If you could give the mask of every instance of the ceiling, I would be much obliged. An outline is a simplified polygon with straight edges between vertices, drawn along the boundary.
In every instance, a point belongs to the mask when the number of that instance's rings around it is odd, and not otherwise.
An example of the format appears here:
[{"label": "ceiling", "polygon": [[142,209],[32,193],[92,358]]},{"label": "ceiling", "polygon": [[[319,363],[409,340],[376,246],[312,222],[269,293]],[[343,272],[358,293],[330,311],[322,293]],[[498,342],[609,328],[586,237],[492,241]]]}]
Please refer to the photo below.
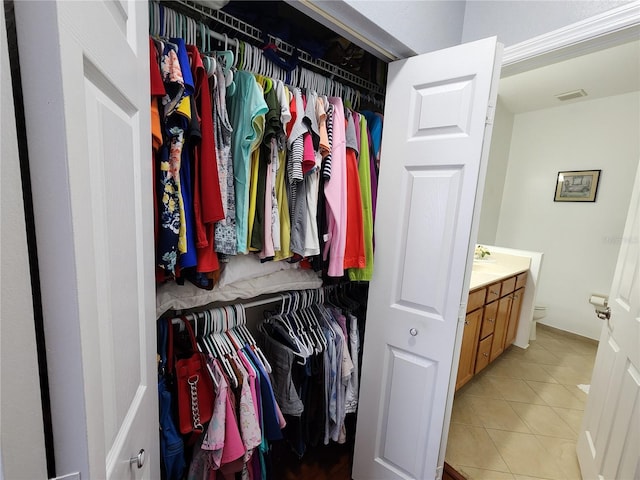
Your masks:
[{"label": "ceiling", "polygon": [[[610,96],[622,94],[640,90],[640,39],[628,43],[605,49],[501,79],[498,92],[501,99],[509,110],[515,114]],[[577,90],[584,89],[589,96],[562,102],[555,98],[555,95]]]}]

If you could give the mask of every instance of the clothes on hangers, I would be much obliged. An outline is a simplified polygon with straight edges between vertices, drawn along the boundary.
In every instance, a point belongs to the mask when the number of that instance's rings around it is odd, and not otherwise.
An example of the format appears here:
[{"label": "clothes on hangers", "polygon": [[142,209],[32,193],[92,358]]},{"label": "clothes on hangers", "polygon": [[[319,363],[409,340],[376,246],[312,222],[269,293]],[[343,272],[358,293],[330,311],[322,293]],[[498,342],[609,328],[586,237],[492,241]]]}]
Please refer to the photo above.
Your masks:
[{"label": "clothes on hangers", "polygon": [[[287,260],[292,263],[302,262],[303,268],[313,268],[329,277],[342,277],[348,271],[350,278],[366,281],[371,278],[373,266],[373,220],[375,216],[376,170],[363,164],[363,157],[376,155],[382,126],[381,117],[368,111],[362,115],[345,107],[341,97],[321,94],[316,89],[343,93],[348,106],[356,99],[355,91],[301,68],[297,77],[303,88],[288,86],[263,74],[275,74],[276,68],[252,46],[239,42],[237,66],[255,71],[237,70],[228,78],[224,71],[231,59],[221,59],[211,66],[211,57],[203,56],[195,45],[186,45],[183,38],[153,38],[152,77],[162,77],[162,111],[152,116],[154,123],[156,235],[158,278],[160,282],[173,277],[180,283],[186,278],[199,287],[212,289],[220,273],[219,256],[256,253],[262,262]],[[364,117],[371,117],[376,126],[373,133]],[[168,10],[160,6],[161,15]],[[376,147],[366,148],[373,141]]]},{"label": "clothes on hangers", "polygon": [[[359,378],[360,338],[358,320],[352,311],[353,305],[347,305],[335,300],[331,303],[311,303],[303,299],[301,308],[288,308],[282,312],[273,314],[260,324],[258,341],[274,366],[273,377],[274,393],[288,423],[283,431],[285,438],[298,456],[302,457],[308,447],[331,442],[345,443],[347,436],[345,425],[346,414],[355,412],[357,408]],[[304,292],[291,292],[294,305]]]},{"label": "clothes on hangers", "polygon": [[358,161],[358,174],[360,185],[362,212],[362,222],[364,245],[364,266],[349,269],[348,275],[351,281],[370,281],[373,274],[373,220],[374,216],[373,207],[372,180],[371,169],[371,160],[369,146],[369,134],[367,126],[366,116],[358,114],[359,136],[359,141],[360,147]]},{"label": "clothes on hangers", "polygon": [[[158,321],[168,328],[179,328],[183,321],[192,321],[199,348],[208,355],[209,372],[216,387],[212,418],[201,434],[185,438],[185,444],[193,446],[187,479],[214,478],[234,479],[236,474],[247,480],[259,480],[271,478],[269,474],[269,461],[270,443],[283,438],[281,431],[287,424],[276,400],[268,371],[272,368],[253,337],[244,327],[244,312],[243,308],[226,307],[175,319],[165,319]],[[180,335],[176,335],[176,341],[180,341]]]}]

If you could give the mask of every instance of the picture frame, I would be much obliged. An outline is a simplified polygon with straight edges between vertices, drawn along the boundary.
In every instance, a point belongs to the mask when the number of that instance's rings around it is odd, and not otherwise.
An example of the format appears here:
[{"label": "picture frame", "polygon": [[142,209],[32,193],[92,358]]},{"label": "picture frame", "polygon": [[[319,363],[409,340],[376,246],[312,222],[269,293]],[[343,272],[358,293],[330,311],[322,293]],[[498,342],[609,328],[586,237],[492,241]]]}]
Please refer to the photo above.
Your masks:
[{"label": "picture frame", "polygon": [[595,202],[597,194],[601,170],[583,170],[579,171],[558,171],[554,200],[555,202]]}]

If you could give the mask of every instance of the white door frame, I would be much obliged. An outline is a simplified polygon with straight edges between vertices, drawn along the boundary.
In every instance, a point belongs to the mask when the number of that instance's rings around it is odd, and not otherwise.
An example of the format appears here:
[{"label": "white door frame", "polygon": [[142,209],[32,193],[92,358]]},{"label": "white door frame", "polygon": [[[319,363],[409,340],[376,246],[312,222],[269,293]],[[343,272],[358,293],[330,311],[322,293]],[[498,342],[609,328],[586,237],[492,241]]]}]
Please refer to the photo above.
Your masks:
[{"label": "white door frame", "polygon": [[0,281],[1,289],[0,304],[0,480],[16,478],[45,478],[47,473],[43,419],[42,415],[33,303],[23,195],[12,86],[16,79],[12,79],[4,9],[0,9],[0,157],[3,161],[0,176]]},{"label": "white door frame", "polygon": [[[504,48],[501,76],[506,77],[607,48],[622,44],[638,38],[640,31],[640,0],[636,0],[627,4],[550,32]],[[444,428],[440,446],[439,465],[444,464],[451,412],[455,390],[455,382],[461,345],[461,334],[456,344],[451,374]],[[480,214],[479,207],[474,217],[473,231],[477,232]],[[476,199],[480,204],[483,199]],[[479,180],[484,182],[484,177]]]}]

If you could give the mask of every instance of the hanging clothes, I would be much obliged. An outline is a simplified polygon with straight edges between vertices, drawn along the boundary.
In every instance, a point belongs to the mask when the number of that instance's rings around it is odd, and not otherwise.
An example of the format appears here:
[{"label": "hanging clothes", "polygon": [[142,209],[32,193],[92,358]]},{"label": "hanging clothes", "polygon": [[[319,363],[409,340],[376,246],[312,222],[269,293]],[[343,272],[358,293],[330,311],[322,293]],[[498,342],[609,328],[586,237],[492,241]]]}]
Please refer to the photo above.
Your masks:
[{"label": "hanging clothes", "polygon": [[360,146],[357,141],[355,125],[351,111],[346,111],[347,119],[346,136],[345,140],[346,144],[346,166],[347,200],[346,240],[344,262],[344,269],[355,268],[364,268],[366,264],[364,237],[363,212],[360,182],[358,172],[358,162],[357,157]]},{"label": "hanging clothes", "polygon": [[369,137],[366,117],[363,115],[359,115],[360,135],[360,154],[358,162],[358,174],[360,182],[361,202],[362,210],[365,263],[364,267],[350,269],[348,273],[350,281],[370,281],[373,273],[373,209],[372,204],[371,169],[369,146]]},{"label": "hanging clothes", "polygon": [[[273,367],[273,383],[275,395],[287,421],[287,426],[283,431],[285,439],[296,454],[302,457],[310,446],[334,442],[343,443],[348,439],[345,424],[346,414],[356,412],[358,400],[360,341],[359,327],[354,308],[359,302],[352,302],[346,311],[336,298],[329,304],[307,304],[300,309],[272,315],[260,324],[258,341]],[[293,291],[290,295],[295,298],[298,294]],[[302,297],[303,305],[307,301]]]},{"label": "hanging clothes", "polygon": [[347,197],[346,148],[344,120],[344,112],[341,98],[331,96],[328,101],[333,105],[332,124],[331,171],[331,178],[324,183],[324,190],[327,207],[327,231],[325,235],[326,240],[323,255],[325,260],[329,258],[328,276],[341,277],[344,273],[344,258],[346,242]]},{"label": "hanging clothes", "polygon": [[224,212],[224,218],[215,224],[215,243],[217,252],[227,255],[235,255],[237,251],[236,208],[235,182],[232,151],[232,141],[233,129],[229,120],[226,102],[226,90],[224,73],[221,64],[217,63],[216,70],[214,74],[213,107],[215,112],[213,121],[214,127],[215,149],[218,162],[218,168],[221,196]]},{"label": "hanging clothes", "polygon": [[[180,38],[149,40],[159,55],[149,55],[160,74],[162,89],[154,89],[156,97],[162,95],[162,108],[151,105],[155,159],[154,176],[158,282],[174,277],[179,284],[186,279],[201,288],[213,289],[220,272],[220,260],[232,255],[254,253],[264,262],[287,259],[303,268],[312,268],[327,277],[341,277],[348,273],[349,278],[366,281],[372,277],[373,227],[377,178],[375,154],[379,151],[382,117],[372,111],[362,115],[344,108],[342,99],[318,94],[314,88],[322,88],[319,82],[312,87],[287,89],[283,82],[240,70],[233,73],[233,81],[227,73],[227,56],[216,62]],[[241,43],[237,51],[240,55],[239,64],[252,57],[247,46]],[[351,106],[355,99],[348,90],[345,101]],[[373,120],[362,125],[365,115]]]},{"label": "hanging clothes", "polygon": [[215,249],[214,224],[225,218],[219,179],[214,136],[213,113],[207,75],[198,49],[194,46],[187,46],[192,67],[195,86],[194,98],[197,110],[193,113],[199,118],[201,126],[201,141],[193,145],[194,161],[194,191],[193,206],[197,236],[197,271],[207,273],[220,269]]},{"label": "hanging clothes", "polygon": [[234,173],[234,183],[236,199],[236,216],[237,250],[239,254],[248,252],[247,238],[248,234],[249,199],[251,156],[260,143],[264,129],[265,117],[268,107],[263,97],[262,92],[253,75],[244,71],[237,71],[234,77],[235,90],[232,95],[227,94],[228,107],[231,124],[233,128],[232,153]]}]

